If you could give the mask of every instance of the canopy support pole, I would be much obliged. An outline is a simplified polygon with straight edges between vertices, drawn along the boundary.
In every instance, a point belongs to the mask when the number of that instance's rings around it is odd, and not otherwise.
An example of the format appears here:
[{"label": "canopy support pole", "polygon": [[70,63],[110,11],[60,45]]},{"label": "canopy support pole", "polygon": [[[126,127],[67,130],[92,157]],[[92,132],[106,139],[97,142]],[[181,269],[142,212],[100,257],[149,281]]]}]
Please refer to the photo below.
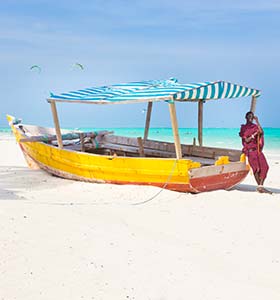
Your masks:
[{"label": "canopy support pole", "polygon": [[252,96],[251,104],[250,111],[254,113],[255,113],[256,107],[257,98],[254,96]]},{"label": "canopy support pole", "polygon": [[58,147],[62,149],[63,147],[63,145],[61,133],[59,122],[56,106],[55,100],[50,102],[53,118],[55,126],[56,135],[58,143]]},{"label": "canopy support pole", "polygon": [[178,129],[178,124],[177,120],[176,113],[175,103],[169,103],[169,108],[172,125],[174,139],[175,145],[176,155],[177,159],[181,159],[182,157],[181,145],[180,140]]},{"label": "canopy support pole", "polygon": [[144,157],[145,156],[143,142],[141,137],[137,137],[137,140],[139,148],[139,155],[140,157]]},{"label": "canopy support pole", "polygon": [[202,146],[203,144],[203,136],[202,132],[203,128],[203,100],[199,100],[198,103],[198,138],[199,146]]},{"label": "canopy support pole", "polygon": [[145,125],[144,140],[145,141],[147,140],[149,131],[150,123],[152,108],[152,106],[153,102],[149,102],[148,105],[147,110],[146,121]]}]

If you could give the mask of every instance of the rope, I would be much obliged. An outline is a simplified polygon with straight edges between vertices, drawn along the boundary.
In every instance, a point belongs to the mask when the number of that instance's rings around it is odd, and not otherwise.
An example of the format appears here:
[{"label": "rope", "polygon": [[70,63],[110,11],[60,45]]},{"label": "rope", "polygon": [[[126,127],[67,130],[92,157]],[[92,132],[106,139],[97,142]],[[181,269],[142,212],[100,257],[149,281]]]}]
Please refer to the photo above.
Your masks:
[{"label": "rope", "polygon": [[175,170],[176,164],[177,166],[177,158],[174,162],[173,166],[170,173],[169,174],[167,179],[165,183],[161,188],[159,192],[158,192],[154,195],[146,200],[139,202],[137,202],[130,205],[139,205],[144,204],[152,200],[158,196],[165,188],[170,181],[172,177]]},{"label": "rope", "polygon": [[42,136],[42,141],[46,143],[50,142],[49,141],[49,136],[46,134]]},{"label": "rope", "polygon": [[97,138],[97,136],[95,137],[94,138],[95,148],[98,149],[99,147],[99,143],[98,143],[96,138]]}]

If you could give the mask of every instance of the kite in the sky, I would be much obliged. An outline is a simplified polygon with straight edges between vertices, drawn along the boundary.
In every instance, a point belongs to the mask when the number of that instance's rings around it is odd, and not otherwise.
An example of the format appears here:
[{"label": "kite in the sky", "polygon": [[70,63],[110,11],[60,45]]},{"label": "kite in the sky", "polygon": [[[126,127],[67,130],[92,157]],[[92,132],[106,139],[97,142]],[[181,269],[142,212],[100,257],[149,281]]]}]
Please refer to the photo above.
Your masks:
[{"label": "kite in the sky", "polygon": [[84,70],[84,66],[83,65],[79,63],[76,63],[72,66],[75,68],[81,68],[79,69]]},{"label": "kite in the sky", "polygon": [[41,67],[37,65],[32,65],[30,68],[30,70],[37,70],[38,73],[42,72],[41,71]]}]

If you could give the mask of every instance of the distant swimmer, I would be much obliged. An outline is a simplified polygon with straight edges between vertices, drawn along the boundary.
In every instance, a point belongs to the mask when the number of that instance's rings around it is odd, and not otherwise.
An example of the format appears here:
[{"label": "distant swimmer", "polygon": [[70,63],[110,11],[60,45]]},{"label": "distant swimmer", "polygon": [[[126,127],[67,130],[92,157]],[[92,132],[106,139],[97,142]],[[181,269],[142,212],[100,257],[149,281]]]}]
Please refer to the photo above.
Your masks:
[{"label": "distant swimmer", "polygon": [[[266,159],[262,151],[264,144],[264,133],[257,116],[256,117],[252,111],[247,112],[245,117],[247,122],[243,125],[241,125],[240,133],[239,134],[242,139],[243,148],[242,151],[247,157],[250,165],[253,171],[255,179],[258,185],[257,190],[260,193],[267,193],[271,194],[273,193],[263,187],[263,185],[267,175],[269,167]],[[254,120],[256,124],[253,123]]]}]

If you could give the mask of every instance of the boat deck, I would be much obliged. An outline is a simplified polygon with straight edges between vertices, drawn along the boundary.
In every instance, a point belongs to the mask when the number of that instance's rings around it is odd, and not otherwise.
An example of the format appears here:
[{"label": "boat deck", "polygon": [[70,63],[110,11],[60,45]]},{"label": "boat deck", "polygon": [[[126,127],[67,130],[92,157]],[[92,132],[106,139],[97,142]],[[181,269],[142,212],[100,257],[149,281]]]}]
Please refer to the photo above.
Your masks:
[{"label": "boat deck", "polygon": [[[150,140],[144,140],[140,137],[137,138],[118,136],[106,131],[87,133],[74,133],[71,139],[71,132],[66,130],[62,132],[67,135],[67,139],[62,140],[64,149],[101,155],[123,156],[132,157],[175,158],[176,154],[174,143]],[[241,151],[233,149],[228,149],[181,144],[183,159],[188,159],[196,162],[200,162],[202,166],[206,166],[213,165],[220,156],[228,156],[231,162],[235,162],[240,160]],[[49,144],[53,146],[57,146],[57,142],[54,129],[28,125],[20,125],[20,130],[26,137],[25,142],[32,141],[40,141]]]}]

